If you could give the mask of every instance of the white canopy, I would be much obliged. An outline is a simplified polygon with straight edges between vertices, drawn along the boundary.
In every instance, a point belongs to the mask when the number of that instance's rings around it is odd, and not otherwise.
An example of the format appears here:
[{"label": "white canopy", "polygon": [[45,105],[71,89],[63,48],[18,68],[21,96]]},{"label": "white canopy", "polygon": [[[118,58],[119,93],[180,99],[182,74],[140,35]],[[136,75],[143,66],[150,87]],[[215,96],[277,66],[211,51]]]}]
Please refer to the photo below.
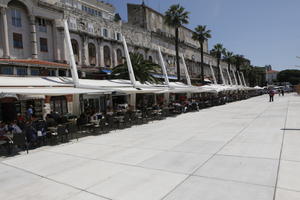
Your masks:
[{"label": "white canopy", "polygon": [[17,77],[5,76],[1,76],[0,79],[0,87],[30,87],[28,86],[37,87],[42,87],[46,86],[50,87],[61,86],[65,86],[65,87],[73,85],[71,81],[68,79],[57,77]]},{"label": "white canopy", "polygon": [[13,87],[9,88],[0,88],[0,93],[12,94],[31,95],[45,95],[54,96],[58,95],[75,94],[104,94],[111,93],[111,91],[107,90],[99,90],[89,89],[85,89],[70,87],[43,87],[45,88],[39,87],[20,87],[16,88]]}]

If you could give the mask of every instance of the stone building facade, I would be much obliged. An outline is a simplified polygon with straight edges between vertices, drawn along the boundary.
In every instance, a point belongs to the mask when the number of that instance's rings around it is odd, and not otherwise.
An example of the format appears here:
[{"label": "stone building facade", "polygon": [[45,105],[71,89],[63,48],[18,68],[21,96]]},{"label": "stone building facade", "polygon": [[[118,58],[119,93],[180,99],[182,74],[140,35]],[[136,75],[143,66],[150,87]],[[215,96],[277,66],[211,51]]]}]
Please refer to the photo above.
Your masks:
[{"label": "stone building facade", "polygon": [[[150,59],[159,64],[157,46],[161,47],[169,75],[176,75],[175,58],[174,35],[174,30],[164,24],[162,14],[144,5],[128,4],[128,22],[114,21],[115,9],[112,5],[96,0],[0,0],[1,13],[0,20],[0,27],[3,27],[0,36],[0,58],[9,58],[13,65],[18,66],[23,64],[21,59],[45,61],[56,63],[68,64],[68,52],[64,40],[64,32],[62,20],[67,18],[71,34],[72,44],[78,68],[82,73],[82,77],[88,76],[106,71],[123,62],[124,51],[121,40],[121,33],[126,37],[130,51],[135,51],[141,53],[145,58]],[[180,53],[184,54],[191,77],[196,80],[199,79],[200,71],[200,59],[199,44],[191,38],[193,31],[185,27],[181,27],[179,32],[180,46]],[[7,73],[17,75],[38,75],[43,71],[43,75],[68,76],[70,74],[68,67],[57,64],[51,65],[46,65],[41,62],[37,65],[33,64],[26,64],[26,69],[19,69],[18,67],[1,69],[1,73]],[[204,59],[206,64],[212,62],[213,67],[217,65],[217,61],[209,55],[208,44],[206,40],[204,47],[205,54]],[[206,77],[211,77],[211,70],[207,64],[204,68]],[[226,67],[226,63],[221,63],[224,76],[227,77]],[[216,75],[219,71],[214,67]],[[7,67],[7,59],[5,63]],[[183,76],[183,70],[181,72]]]}]

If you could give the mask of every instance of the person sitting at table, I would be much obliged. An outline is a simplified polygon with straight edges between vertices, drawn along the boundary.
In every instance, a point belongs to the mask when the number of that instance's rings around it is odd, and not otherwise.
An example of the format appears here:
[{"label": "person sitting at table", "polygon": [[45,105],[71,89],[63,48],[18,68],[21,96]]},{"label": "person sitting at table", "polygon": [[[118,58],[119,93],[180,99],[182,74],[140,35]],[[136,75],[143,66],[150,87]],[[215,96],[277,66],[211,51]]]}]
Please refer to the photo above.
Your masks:
[{"label": "person sitting at table", "polygon": [[3,140],[7,138],[4,136],[7,132],[8,130],[7,126],[4,122],[0,122],[0,140]]},{"label": "person sitting at table", "polygon": [[15,134],[21,134],[22,132],[21,128],[17,125],[17,121],[13,121],[15,122],[12,122],[11,126],[12,130],[12,133]]},{"label": "person sitting at table", "polygon": [[82,113],[78,119],[77,120],[77,126],[79,127],[83,126],[83,125],[88,123],[88,121],[87,117],[85,113]]},{"label": "person sitting at table", "polygon": [[107,107],[106,114],[107,115],[113,115],[114,113],[111,107]]},{"label": "person sitting at table", "polygon": [[46,126],[48,127],[52,127],[57,126],[57,123],[56,122],[50,114],[49,113],[46,117]]}]

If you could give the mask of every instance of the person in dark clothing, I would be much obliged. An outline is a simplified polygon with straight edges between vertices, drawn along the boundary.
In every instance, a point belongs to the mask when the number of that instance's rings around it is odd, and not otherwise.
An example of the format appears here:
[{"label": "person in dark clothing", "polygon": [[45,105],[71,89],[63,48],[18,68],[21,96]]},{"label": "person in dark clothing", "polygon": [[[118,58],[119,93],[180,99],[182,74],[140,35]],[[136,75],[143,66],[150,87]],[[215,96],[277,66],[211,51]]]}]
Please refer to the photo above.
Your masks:
[{"label": "person in dark clothing", "polygon": [[269,93],[269,102],[273,102],[274,100],[275,91],[274,90],[270,90]]},{"label": "person in dark clothing", "polygon": [[281,93],[283,97],[284,95],[284,90],[282,88]]},{"label": "person in dark clothing", "polygon": [[26,139],[27,137],[28,142],[33,143],[35,143],[37,139],[37,134],[36,130],[33,125],[32,120],[31,122],[30,120],[26,122],[25,129]]}]

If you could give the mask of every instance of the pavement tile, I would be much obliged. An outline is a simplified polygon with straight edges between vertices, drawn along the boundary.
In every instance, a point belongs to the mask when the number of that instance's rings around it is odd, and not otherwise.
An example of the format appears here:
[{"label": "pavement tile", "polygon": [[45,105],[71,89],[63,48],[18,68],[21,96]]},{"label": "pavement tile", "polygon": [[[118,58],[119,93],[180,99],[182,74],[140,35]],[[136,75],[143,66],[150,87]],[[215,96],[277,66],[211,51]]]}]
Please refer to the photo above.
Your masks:
[{"label": "pavement tile", "polygon": [[291,191],[278,188],[277,187],[276,193],[275,200],[299,200],[300,198],[300,192]]},{"label": "pavement tile", "polygon": [[191,173],[207,160],[210,158],[210,155],[199,155],[194,153],[172,152],[163,152],[159,154],[139,164],[139,165],[144,167],[156,169],[160,169],[168,171],[183,173],[189,174]]},{"label": "pavement tile", "polygon": [[218,154],[228,155],[237,156],[253,157],[262,158],[279,159],[281,144],[277,143],[273,144],[257,143],[247,143],[235,142],[231,142],[222,149]]},{"label": "pavement tile", "polygon": [[251,158],[228,156],[223,156],[217,155],[211,159],[195,173],[195,175],[230,180],[243,182],[248,183],[264,185],[269,186],[275,186],[278,164],[278,160],[264,159]]},{"label": "pavement tile", "polygon": [[272,200],[274,189],[270,187],[260,186],[248,184],[234,182],[211,179],[192,176],[192,177],[188,178],[185,182],[178,187],[165,198],[165,200]]},{"label": "pavement tile", "polygon": [[24,185],[22,187],[18,187],[13,191],[7,192],[9,191],[1,191],[0,194],[0,199],[11,200],[54,200],[52,199],[59,200],[63,200],[68,198],[74,195],[80,191],[71,187],[60,184],[47,179],[42,178],[30,184]]},{"label": "pavement tile", "polygon": [[77,143],[69,144],[63,146],[55,147],[48,150],[49,151],[64,154],[68,154],[83,157],[92,159],[96,159],[111,153],[123,151],[123,150],[127,148],[124,147],[112,146],[97,144],[89,144],[81,142]]},{"label": "pavement tile", "polygon": [[147,149],[133,148],[127,148],[127,149],[109,154],[108,154],[104,156],[100,156],[99,159],[107,161],[122,163],[126,164],[135,165],[147,159],[160,153],[162,151],[156,150]]},{"label": "pavement tile", "polygon": [[87,192],[80,192],[80,193],[65,200],[109,200],[109,199],[98,196]]},{"label": "pavement tile", "polygon": [[175,151],[191,153],[209,154],[213,154],[219,151],[221,148],[225,143],[224,141],[215,141],[197,140],[191,139],[169,150],[171,151]]},{"label": "pavement tile", "polygon": [[30,154],[24,155],[4,161],[3,162],[10,165],[23,169],[42,176],[47,176],[51,174],[54,174],[58,172],[67,170],[79,165],[81,165],[87,162],[87,161],[88,160],[68,155],[64,155],[52,152],[40,151],[42,152],[38,152]]},{"label": "pavement tile", "polygon": [[278,181],[278,187],[282,188],[283,189],[293,190],[300,191],[300,162],[283,161],[282,159],[280,166]]},{"label": "pavement tile", "polygon": [[187,177],[184,175],[160,171],[156,170],[146,169],[136,167],[132,167],[127,170],[115,175],[111,177],[105,181],[90,188],[86,190],[111,199],[118,200],[159,200],[167,194],[172,189]]},{"label": "pavement tile", "polygon": [[85,163],[81,165],[75,166],[73,168],[59,172],[48,177],[56,181],[66,184],[74,186],[78,188],[85,189],[103,181],[120,172],[127,169],[127,166],[116,164],[109,163],[105,162],[97,161],[91,160],[93,161],[88,161]]}]

